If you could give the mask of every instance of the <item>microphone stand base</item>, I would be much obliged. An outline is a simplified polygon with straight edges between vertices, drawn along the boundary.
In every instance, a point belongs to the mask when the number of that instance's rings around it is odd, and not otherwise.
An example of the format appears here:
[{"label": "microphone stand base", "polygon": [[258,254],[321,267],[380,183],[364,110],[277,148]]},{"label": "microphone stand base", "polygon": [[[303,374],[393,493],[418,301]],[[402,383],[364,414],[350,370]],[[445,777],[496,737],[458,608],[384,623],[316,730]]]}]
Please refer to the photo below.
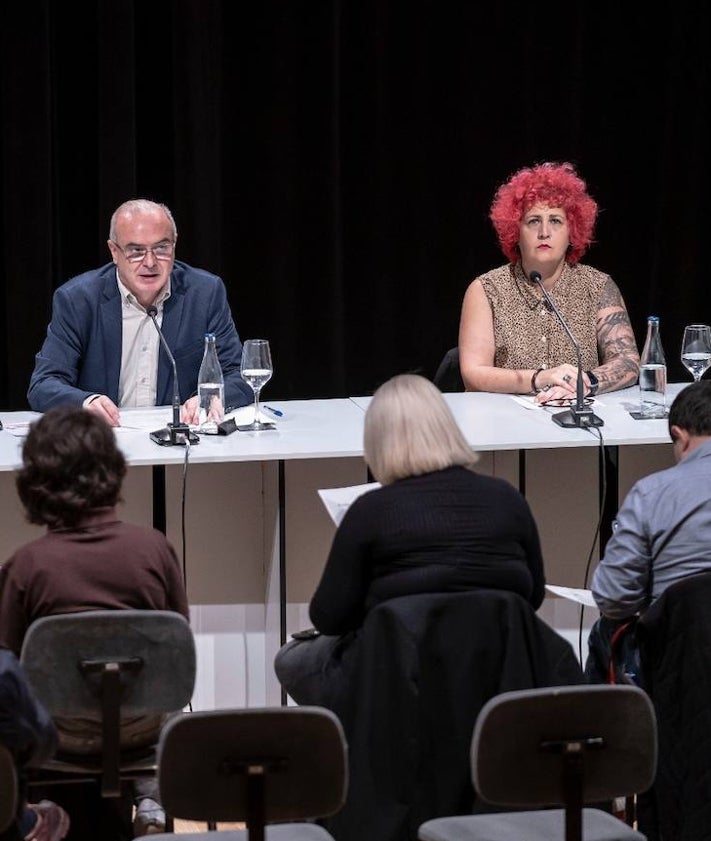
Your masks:
[{"label": "microphone stand base", "polygon": [[583,428],[600,427],[604,425],[603,419],[596,415],[589,409],[570,409],[553,415],[552,419],[555,423],[564,428]]},{"label": "microphone stand base", "polygon": [[161,446],[184,446],[188,443],[193,444],[199,443],[200,439],[196,433],[190,430],[188,425],[181,423],[175,424],[169,423],[167,427],[154,431],[149,434],[150,439]]}]

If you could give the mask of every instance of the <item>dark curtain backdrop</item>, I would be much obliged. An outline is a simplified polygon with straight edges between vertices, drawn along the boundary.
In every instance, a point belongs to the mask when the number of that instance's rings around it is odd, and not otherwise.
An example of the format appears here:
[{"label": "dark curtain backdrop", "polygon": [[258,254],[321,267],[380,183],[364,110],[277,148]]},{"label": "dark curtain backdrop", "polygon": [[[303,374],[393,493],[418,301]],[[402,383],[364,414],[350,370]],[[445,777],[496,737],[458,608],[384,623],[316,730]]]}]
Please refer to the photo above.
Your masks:
[{"label": "dark curtain backdrop", "polygon": [[128,197],[146,196],[171,205],[179,227],[179,258],[223,276],[241,337],[271,339],[276,372],[265,393],[272,399],[366,395],[392,374],[412,370],[431,376],[444,352],[456,342],[461,299],[470,278],[503,262],[486,214],[495,188],[516,168],[542,160],[574,161],[601,206],[596,242],[584,259],[611,274],[622,288],[640,344],[649,314],[658,314],[672,379],[690,379],[678,361],[684,323],[711,320],[707,245],[710,186],[708,28],[704,4],[683,0],[659,12],[620,0],[558,6],[437,0],[296,0],[245,2],[238,0],[27,0],[4,6],[0,34],[0,354],[0,408],[25,409],[27,383],[48,322],[53,289],[76,273],[108,262],[107,226],[113,208]]}]

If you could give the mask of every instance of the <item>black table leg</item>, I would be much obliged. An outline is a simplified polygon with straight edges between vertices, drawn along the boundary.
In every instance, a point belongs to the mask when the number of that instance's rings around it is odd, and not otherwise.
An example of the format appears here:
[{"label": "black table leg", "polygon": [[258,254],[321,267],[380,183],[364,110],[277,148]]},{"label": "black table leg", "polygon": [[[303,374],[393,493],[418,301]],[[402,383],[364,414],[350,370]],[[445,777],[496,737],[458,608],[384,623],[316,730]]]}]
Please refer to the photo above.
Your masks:
[{"label": "black table leg", "polygon": [[[278,460],[278,511],[279,533],[279,612],[280,634],[280,645],[285,645],[287,632],[287,598],[286,553],[286,507],[285,500],[286,496],[285,483],[285,460]],[[281,687],[281,701],[283,707],[287,704],[287,697],[285,689]]]},{"label": "black table leg", "polygon": [[154,528],[166,534],[167,521],[166,514],[166,487],[165,480],[166,476],[165,465],[153,465],[152,470],[152,475],[153,523]]}]

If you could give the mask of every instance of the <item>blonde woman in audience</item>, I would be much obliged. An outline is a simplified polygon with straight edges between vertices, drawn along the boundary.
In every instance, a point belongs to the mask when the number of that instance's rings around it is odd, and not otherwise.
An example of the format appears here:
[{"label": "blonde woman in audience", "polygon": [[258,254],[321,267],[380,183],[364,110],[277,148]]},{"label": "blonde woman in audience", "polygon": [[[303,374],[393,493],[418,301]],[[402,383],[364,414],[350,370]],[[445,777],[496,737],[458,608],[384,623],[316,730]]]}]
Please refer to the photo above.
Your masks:
[{"label": "blonde woman in audience", "polygon": [[337,531],[320,581],[308,609],[315,630],[300,634],[281,649],[275,660],[276,673],[287,692],[300,704],[322,703],[331,681],[338,680],[337,663],[372,607],[390,598],[417,593],[442,593],[482,588],[514,591],[536,609],[543,603],[545,580],[537,526],[524,496],[507,481],[475,472],[477,457],[467,443],[440,391],[422,376],[406,374],[394,377],[376,391],[365,416],[364,441],[365,459],[374,477],[383,485],[361,496],[348,509]]}]

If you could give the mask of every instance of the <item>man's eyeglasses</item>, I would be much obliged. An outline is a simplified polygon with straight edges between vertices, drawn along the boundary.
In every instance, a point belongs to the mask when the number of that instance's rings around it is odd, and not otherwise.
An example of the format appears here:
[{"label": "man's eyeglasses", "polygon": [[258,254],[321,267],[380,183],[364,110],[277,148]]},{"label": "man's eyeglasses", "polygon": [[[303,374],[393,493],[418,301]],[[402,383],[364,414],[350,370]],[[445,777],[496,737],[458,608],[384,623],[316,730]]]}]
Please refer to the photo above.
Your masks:
[{"label": "man's eyeglasses", "polygon": [[130,245],[124,248],[114,241],[115,246],[124,254],[126,259],[130,262],[138,263],[143,261],[150,251],[153,255],[156,260],[170,260],[174,252],[174,243],[169,241],[163,242],[151,247],[147,247]]}]

